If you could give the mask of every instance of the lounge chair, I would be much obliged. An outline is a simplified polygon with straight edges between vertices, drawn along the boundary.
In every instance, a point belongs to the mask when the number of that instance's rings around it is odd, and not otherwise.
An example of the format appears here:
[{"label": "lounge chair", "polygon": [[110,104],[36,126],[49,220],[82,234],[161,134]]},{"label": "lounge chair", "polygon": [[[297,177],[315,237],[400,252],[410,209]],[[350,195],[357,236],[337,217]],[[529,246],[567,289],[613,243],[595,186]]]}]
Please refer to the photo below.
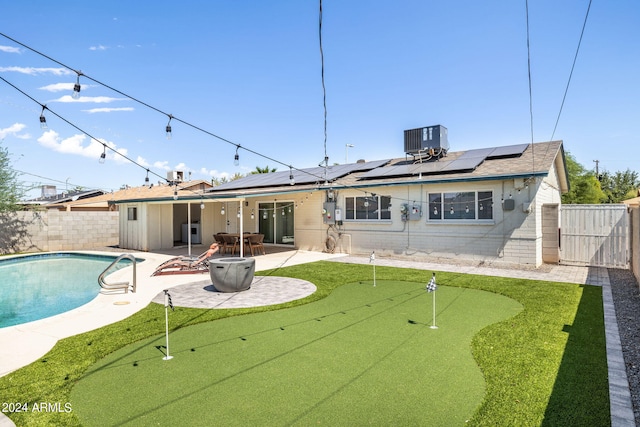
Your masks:
[{"label": "lounge chair", "polygon": [[209,271],[208,259],[216,253],[219,249],[218,243],[213,243],[208,250],[200,255],[196,258],[184,257],[176,257],[164,262],[157,267],[152,276],[174,274],[184,274],[203,273]]}]

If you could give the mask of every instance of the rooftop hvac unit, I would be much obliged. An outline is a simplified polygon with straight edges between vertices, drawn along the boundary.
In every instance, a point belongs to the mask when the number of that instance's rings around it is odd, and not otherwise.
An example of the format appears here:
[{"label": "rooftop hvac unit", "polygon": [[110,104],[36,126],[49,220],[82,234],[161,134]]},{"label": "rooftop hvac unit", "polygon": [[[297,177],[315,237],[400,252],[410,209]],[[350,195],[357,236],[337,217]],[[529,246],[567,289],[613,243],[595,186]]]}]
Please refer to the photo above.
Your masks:
[{"label": "rooftop hvac unit", "polygon": [[182,182],[184,179],[184,173],[181,171],[171,171],[167,172],[167,180],[170,182]]},{"label": "rooftop hvac unit", "polygon": [[405,153],[422,158],[423,157],[435,157],[439,158],[445,155],[449,148],[448,136],[447,128],[440,125],[418,128],[404,131],[404,145]]}]

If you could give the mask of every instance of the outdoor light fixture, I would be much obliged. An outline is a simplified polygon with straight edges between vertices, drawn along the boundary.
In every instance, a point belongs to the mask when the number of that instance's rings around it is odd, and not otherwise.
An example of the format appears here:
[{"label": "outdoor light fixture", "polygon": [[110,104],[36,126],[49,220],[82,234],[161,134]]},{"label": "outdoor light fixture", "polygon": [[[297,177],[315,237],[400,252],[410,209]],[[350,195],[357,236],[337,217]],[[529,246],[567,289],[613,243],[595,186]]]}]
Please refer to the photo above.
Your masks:
[{"label": "outdoor light fixture", "polygon": [[203,210],[205,209],[205,205],[203,200],[201,199],[200,207],[202,211]]},{"label": "outdoor light fixture", "polygon": [[293,176],[292,170],[292,166],[290,166],[290,172],[289,181],[290,185],[295,185],[295,180]]},{"label": "outdoor light fixture", "polygon": [[225,213],[224,203],[221,207],[221,215],[223,215],[224,217]]},{"label": "outdoor light fixture", "polygon": [[254,210],[253,208],[251,211],[251,218],[253,221],[255,217]]},{"label": "outdoor light fixture", "polygon": [[263,212],[263,219],[266,220],[267,218],[267,212],[266,208]]},{"label": "outdoor light fixture", "polygon": [[234,158],[234,164],[235,166],[239,166],[239,157],[238,150],[240,147],[240,145],[237,145],[236,148],[236,150]]},{"label": "outdoor light fixture", "polygon": [[149,173],[149,169],[147,169],[147,173],[145,179],[145,186],[149,186],[150,182],[149,175],[148,177]]},{"label": "outdoor light fixture", "polygon": [[106,145],[103,145],[103,152],[100,156],[99,161],[100,164],[104,164],[106,159]]},{"label": "outdoor light fixture", "polygon": [[174,191],[173,198],[173,200],[178,200],[178,194],[177,187]]},{"label": "outdoor light fixture", "polygon": [[172,135],[172,129],[170,124],[171,120],[174,117],[170,114],[168,115],[169,119],[169,120],[166,126],[166,135],[167,139],[171,139]]},{"label": "outdoor light fixture", "polygon": [[47,129],[48,127],[46,121],[46,117],[44,116],[44,112],[47,107],[45,106],[47,105],[42,105],[42,111],[40,117],[40,125],[41,129]]},{"label": "outdoor light fixture", "polygon": [[237,211],[237,217],[240,218],[240,208],[238,208]]},{"label": "outdoor light fixture", "polygon": [[79,78],[82,73],[78,71],[77,74],[77,80],[75,84],[74,84],[72,96],[73,99],[78,99],[80,96],[81,86],[79,82]]}]

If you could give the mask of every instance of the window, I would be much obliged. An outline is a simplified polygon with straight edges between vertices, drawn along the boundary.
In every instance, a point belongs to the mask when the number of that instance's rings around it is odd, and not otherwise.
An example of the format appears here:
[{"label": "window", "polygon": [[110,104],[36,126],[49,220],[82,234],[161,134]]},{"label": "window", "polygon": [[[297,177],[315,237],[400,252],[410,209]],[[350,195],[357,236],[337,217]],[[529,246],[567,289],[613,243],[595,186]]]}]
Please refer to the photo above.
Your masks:
[{"label": "window", "polygon": [[346,220],[391,220],[391,214],[390,210],[391,202],[391,198],[388,196],[369,196],[365,197],[346,197],[345,200],[346,209],[345,216]]},{"label": "window", "polygon": [[493,196],[491,191],[483,191],[479,192],[460,192],[438,193],[428,193],[429,211],[428,220],[489,220],[493,219]]},{"label": "window", "polygon": [[128,220],[132,221],[136,221],[137,219],[137,207],[129,207],[127,208]]}]

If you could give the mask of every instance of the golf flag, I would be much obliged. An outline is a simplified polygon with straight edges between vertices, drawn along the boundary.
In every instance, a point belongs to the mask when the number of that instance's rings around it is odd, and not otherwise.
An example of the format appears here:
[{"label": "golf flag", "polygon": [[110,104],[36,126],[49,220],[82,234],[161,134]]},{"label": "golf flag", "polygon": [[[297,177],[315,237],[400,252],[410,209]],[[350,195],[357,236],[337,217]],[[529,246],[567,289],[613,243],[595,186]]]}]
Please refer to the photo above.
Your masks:
[{"label": "golf flag", "polygon": [[437,288],[436,282],[435,279],[435,273],[433,273],[433,275],[431,279],[428,284],[427,283],[426,289],[428,292],[432,292],[436,290]]},{"label": "golf flag", "polygon": [[172,303],[171,295],[169,294],[168,290],[164,290],[165,296],[165,307],[170,307],[174,312],[174,307]]},{"label": "golf flag", "polygon": [[374,262],[375,260],[375,251],[373,251],[370,256],[370,263]]}]

